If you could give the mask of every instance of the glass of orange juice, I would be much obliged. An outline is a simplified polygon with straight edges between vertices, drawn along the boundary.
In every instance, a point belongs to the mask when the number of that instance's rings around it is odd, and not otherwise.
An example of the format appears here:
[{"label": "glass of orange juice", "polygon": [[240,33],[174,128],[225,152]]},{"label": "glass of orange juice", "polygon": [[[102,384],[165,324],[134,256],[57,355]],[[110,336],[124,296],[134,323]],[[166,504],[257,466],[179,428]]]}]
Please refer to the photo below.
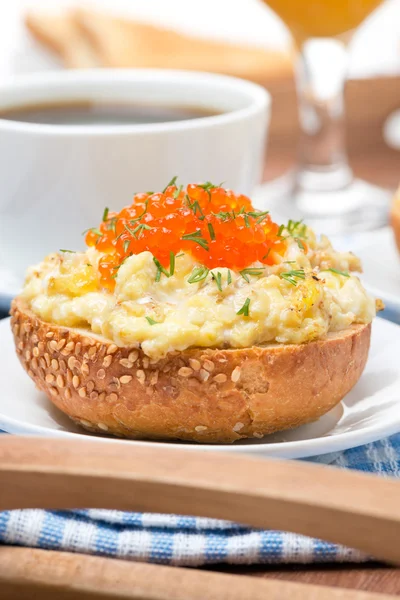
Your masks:
[{"label": "glass of orange juice", "polygon": [[299,162],[289,194],[279,199],[280,203],[277,210],[291,218],[302,219],[322,230],[332,233],[348,230],[362,230],[376,228],[387,222],[389,199],[389,192],[360,180],[354,178],[347,159],[344,131],[344,88],[347,71],[347,43],[353,31],[383,0],[264,0],[284,22],[292,34],[298,53],[296,75],[301,133],[299,152]]}]

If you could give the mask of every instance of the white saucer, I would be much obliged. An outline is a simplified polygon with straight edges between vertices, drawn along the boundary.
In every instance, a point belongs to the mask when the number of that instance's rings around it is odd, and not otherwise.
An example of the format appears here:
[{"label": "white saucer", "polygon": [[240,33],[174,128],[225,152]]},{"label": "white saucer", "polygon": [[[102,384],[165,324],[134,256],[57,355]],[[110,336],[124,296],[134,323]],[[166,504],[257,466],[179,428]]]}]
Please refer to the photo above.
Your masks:
[{"label": "white saucer", "polygon": [[355,253],[360,257],[363,268],[363,273],[361,279],[366,289],[376,297],[383,300],[388,309],[396,313],[398,318],[400,318],[400,255],[395,244],[393,233],[389,227],[368,234],[354,248]]},{"label": "white saucer", "polygon": [[155,443],[164,446],[186,447],[198,451],[219,451],[260,455],[265,457],[302,458],[346,449],[374,441],[400,431],[400,371],[398,365],[398,358],[400,351],[400,327],[378,318],[374,324],[370,356],[365,372],[356,386],[336,408],[315,423],[294,430],[272,435],[260,440],[244,441],[230,445],[221,446],[124,440],[91,435],[81,430],[51,404],[43,393],[37,391],[33,383],[23,371],[15,353],[8,319],[0,322],[0,345],[2,349],[2,357],[0,363],[0,378],[2,385],[0,400],[0,429],[15,434],[30,434],[61,438],[78,439],[86,438],[95,442],[100,439],[110,444],[132,444],[149,446]]}]

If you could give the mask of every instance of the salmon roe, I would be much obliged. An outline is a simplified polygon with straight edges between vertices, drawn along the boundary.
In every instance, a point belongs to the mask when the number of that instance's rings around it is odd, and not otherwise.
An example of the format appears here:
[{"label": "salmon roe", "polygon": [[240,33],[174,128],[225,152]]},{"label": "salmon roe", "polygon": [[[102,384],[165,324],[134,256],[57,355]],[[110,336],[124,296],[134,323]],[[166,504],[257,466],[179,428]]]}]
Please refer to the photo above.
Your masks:
[{"label": "salmon roe", "polygon": [[110,289],[114,287],[115,276],[120,265],[128,256],[149,250],[164,269],[170,269],[172,257],[180,252],[189,253],[198,262],[208,268],[225,267],[240,271],[258,261],[270,265],[275,262],[274,253],[283,254],[287,245],[280,235],[279,226],[272,221],[268,212],[256,211],[248,197],[209,183],[203,184],[189,184],[186,189],[175,186],[175,179],[160,193],[139,193],[134,196],[133,203],[117,213],[105,211],[99,228],[90,229],[86,235],[86,245],[95,247],[103,255],[99,263],[101,284]]}]

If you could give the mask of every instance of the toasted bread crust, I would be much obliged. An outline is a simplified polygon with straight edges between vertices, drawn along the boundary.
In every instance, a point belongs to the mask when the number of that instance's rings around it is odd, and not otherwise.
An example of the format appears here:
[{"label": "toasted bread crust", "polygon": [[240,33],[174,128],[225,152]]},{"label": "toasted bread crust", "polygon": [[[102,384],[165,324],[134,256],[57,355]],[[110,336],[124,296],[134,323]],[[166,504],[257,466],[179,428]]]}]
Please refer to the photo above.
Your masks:
[{"label": "toasted bread crust", "polygon": [[242,438],[259,437],[281,430],[293,428],[317,419],[334,407],[357,382],[363,371],[368,355],[371,325],[354,325],[344,331],[328,334],[324,339],[300,345],[273,344],[242,349],[208,349],[196,348],[170,354],[156,362],[148,358],[140,349],[120,348],[111,342],[80,331],[44,322],[31,312],[20,298],[12,303],[12,327],[19,360],[31,378],[58,408],[87,430],[138,439],[177,439],[208,443],[229,443]]},{"label": "toasted bread crust", "polygon": [[394,234],[397,247],[400,253],[400,187],[396,193],[392,204],[390,218],[392,227]]}]

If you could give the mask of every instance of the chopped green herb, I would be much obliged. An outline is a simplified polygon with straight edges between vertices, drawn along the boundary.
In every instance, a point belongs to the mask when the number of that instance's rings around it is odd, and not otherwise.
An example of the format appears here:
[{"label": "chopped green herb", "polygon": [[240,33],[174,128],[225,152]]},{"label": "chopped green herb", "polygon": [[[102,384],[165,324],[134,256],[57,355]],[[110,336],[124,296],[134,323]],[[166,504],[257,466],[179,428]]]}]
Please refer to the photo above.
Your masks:
[{"label": "chopped green herb", "polygon": [[[143,230],[151,230],[152,228],[152,227],[146,224],[140,223],[142,224],[137,225],[133,231],[133,235],[138,239],[141,235],[143,232]],[[126,224],[125,227],[127,228]]]},{"label": "chopped green herb", "polygon": [[186,194],[185,198],[189,207],[193,212],[196,216],[198,212],[199,213],[199,217],[198,218],[203,221],[205,217],[201,208],[197,200],[191,204],[190,197]]},{"label": "chopped green herb", "polygon": [[131,241],[129,240],[124,240],[123,245],[123,249],[125,253],[126,253],[130,245]]},{"label": "chopped green herb", "polygon": [[182,252],[178,254],[177,253],[176,258],[178,258],[184,256],[184,253]]},{"label": "chopped green herb", "polygon": [[107,221],[108,214],[109,212],[109,208],[107,207],[105,207],[103,214],[102,220],[103,222]]},{"label": "chopped green herb", "polygon": [[116,226],[117,218],[115,217],[113,217],[107,220],[106,229],[108,230],[112,230],[115,234],[116,230]]},{"label": "chopped green herb", "polygon": [[216,238],[214,229],[211,223],[209,223],[207,224],[210,235],[211,240],[215,240]]},{"label": "chopped green herb", "polygon": [[340,271],[334,268],[330,268],[326,270],[345,277],[350,277],[350,274],[347,272]]},{"label": "chopped green herb", "polygon": [[250,283],[249,275],[255,276],[259,276],[263,274],[264,267],[259,267],[261,268],[247,268],[240,271],[240,275],[244,278],[246,282]]},{"label": "chopped green herb", "polygon": [[184,240],[192,241],[198,244],[206,250],[208,251],[209,247],[207,241],[203,238],[200,230],[197,230],[197,231],[183,235],[182,238]]},{"label": "chopped green herb", "polygon": [[286,228],[291,236],[301,237],[305,238],[306,237],[307,227],[303,222],[302,220],[298,221],[289,220],[287,225]]},{"label": "chopped green herb", "polygon": [[66,253],[76,253],[76,251],[65,249],[60,249],[59,252]]},{"label": "chopped green herb", "polygon": [[282,224],[279,228],[277,235],[278,237],[282,237],[283,230],[285,229],[285,226]]},{"label": "chopped green herb", "polygon": [[176,190],[173,194],[174,199],[177,199],[179,196],[183,188],[183,185],[180,185],[180,187],[176,189]]},{"label": "chopped green herb", "polygon": [[175,269],[175,256],[173,252],[171,250],[170,252],[170,275],[171,277],[174,273]]},{"label": "chopped green herb", "polygon": [[99,236],[101,236],[103,235],[101,231],[97,228],[93,227],[94,228],[89,228],[82,232],[82,236],[83,235],[89,232],[89,231],[94,233]]},{"label": "chopped green herb", "polygon": [[302,240],[299,238],[295,238],[296,243],[297,243],[299,248],[304,251],[306,250],[306,247]]},{"label": "chopped green herb", "polygon": [[236,314],[238,315],[242,315],[246,317],[250,316],[249,315],[249,312],[250,298],[247,298],[245,302],[241,308]]},{"label": "chopped green herb", "polygon": [[156,257],[153,256],[153,261],[155,264],[157,268],[156,278],[155,281],[158,282],[160,281],[161,275],[162,274],[169,278],[170,277],[170,273],[163,267]]},{"label": "chopped green herb", "polygon": [[227,284],[230,285],[232,281],[231,272],[232,271],[228,270],[227,280]]},{"label": "chopped green herb", "polygon": [[86,266],[91,267],[93,266],[89,263],[86,263]]},{"label": "chopped green herb", "polygon": [[281,273],[279,275],[280,278],[285,280],[292,285],[297,285],[298,281],[296,280],[300,279],[304,280],[305,278],[305,273],[303,269],[299,269]]},{"label": "chopped green herb", "polygon": [[145,202],[145,206],[144,210],[139,216],[132,219],[130,219],[130,223],[133,224],[140,220],[146,213],[148,208],[149,199],[146,199]]},{"label": "chopped green herb", "polygon": [[[135,232],[135,230],[133,230],[126,224],[124,224],[124,227],[128,233],[134,237],[136,237]],[[117,240],[122,234],[122,233],[117,236]]]},{"label": "chopped green herb", "polygon": [[197,283],[203,280],[208,276],[209,270],[207,267],[201,266],[199,267],[195,267],[193,270],[191,275],[188,280],[188,283],[192,284],[193,283]]},{"label": "chopped green herb", "polygon": [[249,219],[247,214],[245,214],[244,217],[245,225],[247,229],[248,227],[249,229],[250,225]]},{"label": "chopped green herb", "polygon": [[268,258],[269,255],[271,251],[271,247],[270,247],[267,252],[262,258],[262,260],[266,260],[264,259]]},{"label": "chopped green herb", "polygon": [[216,283],[217,287],[220,292],[222,292],[222,274],[219,272],[216,273],[216,274],[212,272],[211,274],[212,278]]},{"label": "chopped green herb", "polygon": [[147,316],[145,317],[149,324],[152,325],[158,324],[159,323],[150,317]]},{"label": "chopped green herb", "polygon": [[149,195],[153,195],[154,193],[154,191],[147,191],[146,193]]},{"label": "chopped green herb", "polygon": [[174,176],[163,190],[163,193],[165,193],[168,188],[169,187],[173,185],[175,185],[176,181],[178,177],[179,176]]}]

